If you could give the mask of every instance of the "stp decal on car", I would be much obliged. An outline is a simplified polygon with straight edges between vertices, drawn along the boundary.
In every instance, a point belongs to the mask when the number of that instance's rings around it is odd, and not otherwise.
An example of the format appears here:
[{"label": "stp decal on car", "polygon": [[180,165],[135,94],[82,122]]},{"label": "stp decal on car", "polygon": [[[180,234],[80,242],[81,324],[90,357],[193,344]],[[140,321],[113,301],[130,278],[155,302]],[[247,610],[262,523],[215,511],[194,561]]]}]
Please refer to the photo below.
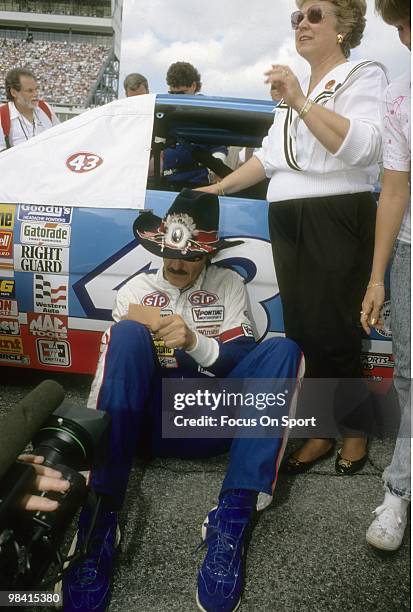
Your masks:
[{"label": "stp decal on car", "polygon": [[19,244],[15,246],[15,268],[17,271],[32,272],[43,272],[57,274],[64,274],[69,272],[69,249],[55,246],[31,245]]},{"label": "stp decal on car", "polygon": [[194,306],[199,306],[215,304],[218,300],[218,296],[211,292],[207,292],[202,290],[198,290],[190,294],[188,298],[189,302]]},{"label": "stp decal on car", "polygon": [[65,247],[69,247],[70,243],[70,239],[71,227],[68,225],[64,225],[48,222],[21,222],[20,240],[22,244],[43,245],[52,245]]},{"label": "stp decal on car", "polygon": [[64,367],[69,367],[71,364],[71,357],[70,346],[68,342],[64,340],[38,339],[36,341],[36,347],[38,359],[41,364],[48,365],[52,365]]},{"label": "stp decal on car", "polygon": [[67,224],[71,222],[72,214],[72,207],[63,206],[41,205],[32,205],[20,204],[18,211],[18,219],[22,221],[32,221],[62,223]]},{"label": "stp decal on car", "polygon": [[38,274],[35,274],[33,278],[34,308],[34,312],[44,312],[50,314],[68,314],[68,277]]}]

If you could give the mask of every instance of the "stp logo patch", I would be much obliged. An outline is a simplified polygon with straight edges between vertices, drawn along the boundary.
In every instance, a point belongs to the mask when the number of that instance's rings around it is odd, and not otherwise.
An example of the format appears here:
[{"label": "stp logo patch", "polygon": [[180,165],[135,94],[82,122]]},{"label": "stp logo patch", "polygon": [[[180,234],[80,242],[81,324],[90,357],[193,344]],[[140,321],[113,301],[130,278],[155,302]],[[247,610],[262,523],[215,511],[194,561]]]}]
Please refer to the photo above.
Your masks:
[{"label": "stp logo patch", "polygon": [[202,290],[198,290],[190,294],[188,298],[189,301],[193,306],[208,305],[216,303],[218,300],[218,296],[215,294],[207,292]]},{"label": "stp logo patch", "polygon": [[169,304],[170,300],[168,295],[162,292],[155,291],[143,297],[142,302],[144,305],[157,307],[162,308],[166,307]]},{"label": "stp logo patch", "polygon": [[91,171],[95,169],[103,163],[103,159],[99,156],[93,153],[87,152],[80,152],[72,154],[67,160],[66,163],[67,168],[71,171],[77,173],[82,173]]}]

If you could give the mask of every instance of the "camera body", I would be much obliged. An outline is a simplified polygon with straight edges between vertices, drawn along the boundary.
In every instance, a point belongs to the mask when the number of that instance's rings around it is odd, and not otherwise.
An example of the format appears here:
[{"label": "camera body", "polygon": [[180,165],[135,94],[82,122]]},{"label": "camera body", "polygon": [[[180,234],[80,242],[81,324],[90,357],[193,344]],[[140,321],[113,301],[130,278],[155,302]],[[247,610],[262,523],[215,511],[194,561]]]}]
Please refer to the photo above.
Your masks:
[{"label": "camera body", "polygon": [[0,581],[0,587],[4,589],[21,589],[26,590],[38,586],[51,565],[56,562],[61,564],[60,547],[66,531],[87,495],[86,478],[79,471],[87,471],[101,463],[107,451],[110,432],[110,418],[107,413],[78,407],[65,399],[56,411],[50,416],[33,437],[33,454],[43,456],[45,465],[61,472],[63,477],[71,483],[69,489],[63,493],[48,493],[44,495],[59,502],[59,508],[53,512],[28,512],[20,508],[21,500],[25,494],[32,492],[36,474],[32,465],[16,462],[4,475],[0,481]]}]

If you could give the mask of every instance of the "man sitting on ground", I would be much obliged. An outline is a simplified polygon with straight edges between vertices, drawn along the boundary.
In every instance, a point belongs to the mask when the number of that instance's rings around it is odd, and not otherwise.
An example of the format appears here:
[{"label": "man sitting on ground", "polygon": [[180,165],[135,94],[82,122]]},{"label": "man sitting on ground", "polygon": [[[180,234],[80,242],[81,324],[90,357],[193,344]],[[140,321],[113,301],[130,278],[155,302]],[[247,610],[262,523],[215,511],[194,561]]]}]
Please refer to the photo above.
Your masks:
[{"label": "man sitting on ground", "polygon": [[[95,497],[83,508],[79,521],[76,550],[81,550],[92,525],[87,555],[73,565],[63,577],[64,611],[104,611],[108,603],[117,538],[118,512],[123,504],[134,454],[144,449],[153,456],[188,458],[214,456],[230,449],[229,464],[216,507],[209,512],[205,525],[207,552],[198,577],[197,602],[200,609],[209,612],[229,612],[238,608],[243,588],[243,561],[246,533],[251,524],[259,493],[264,493],[267,501],[271,498],[283,449],[282,438],[274,436],[230,439],[226,438],[162,438],[162,378],[207,378],[214,376],[241,379],[271,379],[271,390],[276,393],[281,381],[291,380],[295,391],[297,378],[303,375],[302,352],[292,340],[275,338],[256,344],[248,317],[245,284],[237,272],[214,265],[210,260],[219,250],[238,245],[239,241],[230,242],[218,237],[219,203],[216,196],[185,189],[177,197],[163,219],[148,211],[141,214],[134,223],[134,234],[147,250],[163,258],[163,267],[157,271],[150,270],[131,277],[118,292],[113,312],[114,323],[103,336],[101,354],[89,401],[89,407],[108,411],[112,420],[110,448],[105,465],[93,472],[91,487]],[[155,298],[161,309],[157,321],[147,326],[131,319],[132,305],[154,303]],[[287,403],[291,408],[296,395],[293,391]],[[91,525],[94,514],[97,522]],[[264,380],[259,380],[262,391]]]}]

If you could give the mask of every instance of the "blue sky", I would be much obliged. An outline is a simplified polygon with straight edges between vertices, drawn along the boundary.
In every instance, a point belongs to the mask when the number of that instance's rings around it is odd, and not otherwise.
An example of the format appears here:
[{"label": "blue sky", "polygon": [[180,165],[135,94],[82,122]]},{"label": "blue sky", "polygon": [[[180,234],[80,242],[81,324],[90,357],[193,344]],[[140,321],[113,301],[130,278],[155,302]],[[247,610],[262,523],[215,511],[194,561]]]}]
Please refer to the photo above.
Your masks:
[{"label": "blue sky", "polygon": [[[268,98],[268,88],[264,83],[263,73],[273,63],[287,64],[298,73],[306,70],[307,65],[296,53],[289,18],[291,11],[296,9],[294,0],[210,0],[204,3],[191,0],[124,0],[121,64],[121,81],[128,72],[141,72],[149,79],[151,92],[161,93],[166,91],[165,76],[168,66],[175,61],[182,60],[192,62],[201,73],[203,85],[202,92],[208,95],[227,95],[241,97]],[[410,69],[410,53],[399,41],[396,29],[384,23],[374,12],[374,0],[368,0],[367,26],[362,43],[352,54],[352,58],[378,59],[388,67],[391,79]]]}]

